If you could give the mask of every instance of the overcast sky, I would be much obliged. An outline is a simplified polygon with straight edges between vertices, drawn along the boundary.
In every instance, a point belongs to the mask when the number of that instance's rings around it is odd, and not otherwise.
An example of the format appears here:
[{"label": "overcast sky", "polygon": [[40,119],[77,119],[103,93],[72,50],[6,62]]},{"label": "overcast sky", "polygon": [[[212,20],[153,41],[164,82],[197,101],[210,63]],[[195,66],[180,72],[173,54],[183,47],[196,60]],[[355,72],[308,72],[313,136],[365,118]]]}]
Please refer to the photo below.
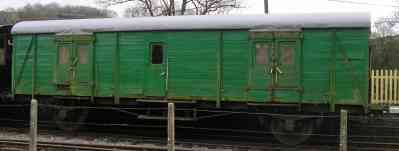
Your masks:
[{"label": "overcast sky", "polygon": [[[301,13],[324,12],[370,12],[372,16],[372,20],[374,21],[379,18],[384,17],[391,15],[394,10],[399,7],[399,1],[393,0],[269,0],[269,8],[271,14],[276,13]],[[98,7],[94,2],[94,0],[0,0],[1,4],[0,9],[4,9],[8,7],[20,7],[26,4],[31,3],[44,3],[57,2],[61,4],[78,5],[82,5]],[[235,11],[234,10],[234,14],[259,14],[263,13],[263,0],[243,0],[245,8]],[[114,6],[109,9],[111,9],[117,12],[121,15],[125,6]]]}]

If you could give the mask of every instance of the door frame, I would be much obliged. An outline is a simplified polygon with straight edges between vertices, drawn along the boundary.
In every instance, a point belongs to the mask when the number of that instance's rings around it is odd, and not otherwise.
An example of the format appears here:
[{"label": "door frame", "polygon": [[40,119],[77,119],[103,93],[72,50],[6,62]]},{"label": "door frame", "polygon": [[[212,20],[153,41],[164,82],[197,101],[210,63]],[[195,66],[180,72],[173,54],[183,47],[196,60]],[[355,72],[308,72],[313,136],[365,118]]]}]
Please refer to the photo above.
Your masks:
[{"label": "door frame", "polygon": [[[146,60],[147,60],[147,67],[145,75],[145,85],[144,94],[145,96],[158,97],[162,98],[167,97],[168,83],[168,79],[169,75],[168,70],[167,44],[165,42],[159,41],[155,41],[153,42],[149,42],[148,44],[148,48]],[[162,54],[162,62],[160,63],[153,63],[153,49],[155,45],[161,46]],[[161,87],[157,90],[152,85],[154,81],[159,81]],[[157,80],[154,78],[158,78]],[[158,73],[153,73],[156,72]]]},{"label": "door frame", "polygon": [[[89,33],[83,34],[55,34],[56,50],[55,68],[54,79],[54,83],[56,86],[57,90],[65,91],[61,94],[83,96],[92,96],[94,91],[94,71],[93,73],[94,65],[94,38],[93,34]],[[77,60],[79,61],[78,57],[79,53],[77,49],[79,45],[87,45],[89,49],[87,51],[87,59],[88,72],[82,74],[88,74],[88,84],[87,88],[90,89],[85,93],[81,93],[74,90],[72,83],[78,80],[73,78],[71,74],[77,71],[78,61],[76,67],[72,68],[73,60]],[[76,70],[71,72],[67,70],[69,78],[67,83],[59,83],[58,78],[60,70],[59,62],[59,58],[60,48],[64,45],[69,45],[71,49],[70,49],[68,61],[69,61],[68,70]],[[75,75],[75,78],[79,75]]]},{"label": "door frame", "polygon": [[[255,44],[265,42],[272,43],[272,55],[276,55],[276,53],[280,53],[280,42],[295,42],[295,50],[299,52],[297,54],[296,52],[294,57],[299,59],[297,62],[295,59],[295,63],[297,63],[297,75],[298,73],[296,88],[295,89],[288,89],[281,87],[277,86],[276,79],[275,81],[276,76],[275,69],[273,69],[273,73],[270,80],[271,87],[267,88],[266,94],[268,91],[270,95],[269,98],[271,100],[265,100],[265,102],[275,102],[275,92],[284,90],[285,91],[291,91],[293,90],[298,93],[299,95],[298,101],[302,102],[303,88],[303,77],[302,73],[303,69],[303,33],[302,29],[298,28],[289,28],[287,29],[264,29],[250,30],[251,34],[251,58],[250,76],[249,85],[252,87],[254,80],[254,68],[256,64],[256,51]],[[280,59],[279,56],[272,56],[271,61],[274,61],[268,64],[274,64]],[[278,67],[278,63],[277,65],[272,65]],[[285,103],[283,101],[278,103]],[[274,68],[276,67],[271,67]]]},{"label": "door frame", "polygon": [[[278,61],[277,66],[278,64],[278,67],[283,65],[282,60],[281,62],[282,56],[281,47],[281,43],[292,43],[295,44],[290,46],[294,46],[294,54],[293,58],[294,60],[293,64],[295,65],[297,74],[297,83],[294,84],[299,85],[301,85],[302,69],[302,44],[300,39],[279,39],[274,42],[276,46],[274,50],[273,51],[278,53],[276,61]],[[278,80],[273,82],[276,82],[274,83],[274,87],[278,89],[280,88],[284,88],[286,86],[282,86],[278,84]],[[278,79],[277,73],[275,73],[277,74],[272,76],[277,76],[276,78]],[[290,87],[292,86],[287,86]],[[298,89],[300,88],[295,88]]]}]

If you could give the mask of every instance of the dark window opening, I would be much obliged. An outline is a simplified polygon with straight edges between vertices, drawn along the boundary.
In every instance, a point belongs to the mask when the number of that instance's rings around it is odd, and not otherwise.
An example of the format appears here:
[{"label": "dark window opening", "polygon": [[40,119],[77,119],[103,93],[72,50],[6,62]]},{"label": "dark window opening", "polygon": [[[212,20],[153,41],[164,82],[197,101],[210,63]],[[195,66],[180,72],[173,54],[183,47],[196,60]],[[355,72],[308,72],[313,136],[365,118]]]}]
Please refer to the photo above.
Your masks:
[{"label": "dark window opening", "polygon": [[267,64],[268,62],[269,57],[268,54],[269,49],[269,45],[265,44],[256,44],[256,64]]},{"label": "dark window opening", "polygon": [[162,64],[163,62],[163,46],[160,44],[155,44],[151,46],[151,63],[154,64]]}]

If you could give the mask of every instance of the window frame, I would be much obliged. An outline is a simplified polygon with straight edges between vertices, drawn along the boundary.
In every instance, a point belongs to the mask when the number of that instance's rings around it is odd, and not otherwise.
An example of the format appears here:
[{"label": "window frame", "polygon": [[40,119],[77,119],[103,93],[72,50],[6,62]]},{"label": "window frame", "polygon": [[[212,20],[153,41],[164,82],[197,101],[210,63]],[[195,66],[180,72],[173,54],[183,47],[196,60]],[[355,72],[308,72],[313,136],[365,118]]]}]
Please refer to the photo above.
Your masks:
[{"label": "window frame", "polygon": [[[149,53],[149,63],[152,65],[160,65],[164,64],[165,60],[165,47],[164,43],[160,42],[152,42],[151,44],[150,42]],[[160,46],[161,48],[161,54],[160,61],[159,61],[155,63],[154,62],[155,59],[154,58],[153,54],[155,46]]]},{"label": "window frame", "polygon": [[60,48],[65,47],[65,45],[69,45],[71,50],[69,52],[69,60],[73,56],[78,58],[78,63],[81,64],[80,60],[80,56],[78,48],[80,46],[84,46],[88,48],[87,51],[87,62],[84,64],[81,65],[89,64],[91,60],[90,57],[90,50],[93,44],[94,40],[94,36],[90,33],[84,33],[86,34],[78,35],[80,34],[75,35],[63,34],[57,34],[56,33],[55,42],[57,46],[57,52],[56,57],[57,55],[56,64],[61,65],[67,65],[65,64],[60,64],[60,53]]},{"label": "window frame", "polygon": [[[76,47],[75,50],[76,54],[76,58],[78,58],[78,63],[81,65],[85,65],[89,64],[90,58],[90,53],[89,55],[90,47],[91,47],[89,43],[76,43]],[[86,59],[82,59],[82,53],[80,52],[85,52],[83,58],[84,58]],[[84,62],[81,61],[85,60],[84,61]],[[80,49],[83,48],[85,49]],[[83,50],[85,51],[82,51]]]},{"label": "window frame", "polygon": [[[274,51],[272,50],[273,48],[272,43],[268,42],[256,42],[254,46],[255,47],[254,58],[254,63],[257,65],[266,65],[270,64],[270,51]],[[262,57],[257,55],[261,53],[257,53],[262,51],[258,51],[260,50],[264,50],[263,53],[264,55]],[[260,48],[264,48],[265,45],[266,46],[265,49],[260,49]],[[259,49],[257,46],[260,45],[260,47]],[[263,60],[260,60],[261,59]]]},{"label": "window frame", "polygon": [[[283,45],[279,47],[281,48],[280,53],[281,53],[280,60],[281,64],[286,65],[293,65],[295,62],[295,46],[289,45]],[[287,57],[289,57],[288,59],[287,61]],[[291,53],[286,53],[289,52]],[[290,55],[287,55],[288,54]]]},{"label": "window frame", "polygon": [[[62,43],[64,44],[59,44],[57,48],[57,60],[56,60],[58,65],[68,65],[69,61],[70,61],[71,53],[71,49],[73,49],[73,48],[71,43]],[[69,56],[65,57],[65,62],[61,62],[61,52],[62,48],[65,48],[66,51],[65,51],[67,55]]]}]

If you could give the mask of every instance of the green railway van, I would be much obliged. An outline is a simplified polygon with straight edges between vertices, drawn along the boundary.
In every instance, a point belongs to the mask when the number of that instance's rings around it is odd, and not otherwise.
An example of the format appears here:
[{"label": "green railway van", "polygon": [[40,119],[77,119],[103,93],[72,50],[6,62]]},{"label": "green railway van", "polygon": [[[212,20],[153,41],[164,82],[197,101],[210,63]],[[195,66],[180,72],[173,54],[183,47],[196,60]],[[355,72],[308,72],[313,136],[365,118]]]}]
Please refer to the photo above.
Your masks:
[{"label": "green railway van", "polygon": [[86,97],[92,101],[98,98],[107,98],[117,105],[121,100],[134,101],[138,99],[186,101],[209,101],[218,106],[230,103],[259,104],[328,104],[332,110],[337,105],[345,105],[366,106],[368,102],[368,39],[370,27],[369,15],[363,13],[300,14],[266,15],[211,16],[149,17],[125,19],[94,19],[27,21],[16,24],[12,29],[13,43],[12,85],[13,95],[57,96]]},{"label": "green railway van", "polygon": [[[61,100],[73,105],[87,103],[92,106],[106,103],[110,105],[126,105],[145,108],[135,114],[140,119],[165,119],[163,111],[159,111],[157,107],[169,102],[183,104],[184,115],[191,117],[175,118],[195,121],[206,118],[230,115],[236,110],[257,116],[261,113],[266,114],[256,118],[261,119],[270,113],[285,114],[295,114],[288,116],[271,116],[270,128],[273,134],[280,141],[289,144],[296,144],[308,139],[315,125],[320,125],[320,119],[304,118],[300,115],[332,113],[338,108],[348,108],[352,112],[365,113],[369,107],[368,89],[369,85],[368,75],[369,59],[368,40],[370,29],[370,16],[366,13],[323,13],[319,14],[283,14],[259,15],[201,16],[148,17],[123,19],[90,19],[31,21],[21,22],[12,27],[13,50],[12,55],[12,97],[17,98],[38,98],[40,104],[50,100],[57,102]],[[55,115],[64,120],[66,110]],[[87,116],[87,112],[82,112],[79,122]]]}]

